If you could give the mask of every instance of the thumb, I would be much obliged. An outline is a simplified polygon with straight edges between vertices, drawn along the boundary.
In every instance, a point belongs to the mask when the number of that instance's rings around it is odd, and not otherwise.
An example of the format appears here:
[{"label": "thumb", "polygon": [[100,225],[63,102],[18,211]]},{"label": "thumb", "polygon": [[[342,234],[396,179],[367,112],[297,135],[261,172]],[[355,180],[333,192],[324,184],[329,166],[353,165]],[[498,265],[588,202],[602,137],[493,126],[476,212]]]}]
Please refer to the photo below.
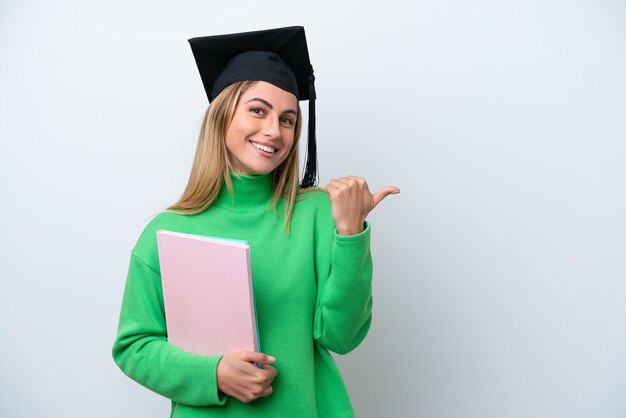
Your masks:
[{"label": "thumb", "polygon": [[400,193],[400,189],[394,186],[385,186],[378,191],[372,195],[374,204],[374,207],[378,205],[382,200],[390,194],[396,194]]},{"label": "thumb", "polygon": [[241,359],[244,361],[260,364],[270,365],[276,361],[275,357],[263,353],[257,352],[245,351],[241,353]]}]

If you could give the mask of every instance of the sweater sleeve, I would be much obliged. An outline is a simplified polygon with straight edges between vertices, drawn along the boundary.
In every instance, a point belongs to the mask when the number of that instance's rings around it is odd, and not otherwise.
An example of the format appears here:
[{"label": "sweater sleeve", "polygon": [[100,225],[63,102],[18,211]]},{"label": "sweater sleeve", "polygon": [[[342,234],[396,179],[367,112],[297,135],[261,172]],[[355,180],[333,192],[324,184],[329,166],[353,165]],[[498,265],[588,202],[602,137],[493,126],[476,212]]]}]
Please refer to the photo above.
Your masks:
[{"label": "sweater sleeve", "polygon": [[134,253],[131,258],[121,310],[117,337],[112,348],[113,359],[126,375],[149,389],[177,402],[194,406],[223,405],[227,398],[218,396],[217,379],[217,366],[222,356],[203,356],[192,354],[170,344],[167,340],[166,324],[164,314],[160,274],[139,258]]},{"label": "sweater sleeve", "polygon": [[364,231],[356,235],[350,236],[339,235],[334,231],[330,254],[330,260],[325,260],[323,254],[317,264],[318,282],[318,293],[314,321],[314,337],[316,341],[328,349],[339,354],[345,354],[351,351],[359,345],[365,337],[371,324],[372,306],[372,260],[370,250],[370,225],[366,222]]}]

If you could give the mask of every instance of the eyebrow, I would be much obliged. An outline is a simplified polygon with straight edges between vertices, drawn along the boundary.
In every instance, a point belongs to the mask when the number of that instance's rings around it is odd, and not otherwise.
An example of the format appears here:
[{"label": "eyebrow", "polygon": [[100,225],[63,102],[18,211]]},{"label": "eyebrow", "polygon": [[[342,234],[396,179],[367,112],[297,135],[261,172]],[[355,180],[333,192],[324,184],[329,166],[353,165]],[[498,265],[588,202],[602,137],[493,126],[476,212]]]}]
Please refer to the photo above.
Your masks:
[{"label": "eyebrow", "polygon": [[[273,105],[264,99],[257,97],[247,100],[246,104],[252,102],[257,101],[262,103],[266,106],[271,110],[273,109]],[[281,113],[285,114],[289,113],[293,114],[297,116],[297,111],[293,109],[288,109]]]}]

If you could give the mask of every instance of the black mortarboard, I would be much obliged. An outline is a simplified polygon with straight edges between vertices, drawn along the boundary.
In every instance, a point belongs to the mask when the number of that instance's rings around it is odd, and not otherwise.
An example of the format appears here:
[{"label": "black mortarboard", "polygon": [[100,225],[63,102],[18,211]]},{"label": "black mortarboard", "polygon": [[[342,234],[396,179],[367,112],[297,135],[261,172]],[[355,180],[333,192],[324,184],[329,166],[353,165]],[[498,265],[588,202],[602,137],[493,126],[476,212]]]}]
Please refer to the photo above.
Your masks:
[{"label": "black mortarboard", "polygon": [[210,102],[226,87],[237,81],[265,81],[294,94],[298,100],[309,100],[309,113],[307,155],[304,175],[301,183],[302,187],[311,187],[317,183],[315,124],[315,93],[313,69],[310,63],[304,28],[299,26],[281,28],[232,34],[191,38],[189,42],[197,64],[205,90]]}]

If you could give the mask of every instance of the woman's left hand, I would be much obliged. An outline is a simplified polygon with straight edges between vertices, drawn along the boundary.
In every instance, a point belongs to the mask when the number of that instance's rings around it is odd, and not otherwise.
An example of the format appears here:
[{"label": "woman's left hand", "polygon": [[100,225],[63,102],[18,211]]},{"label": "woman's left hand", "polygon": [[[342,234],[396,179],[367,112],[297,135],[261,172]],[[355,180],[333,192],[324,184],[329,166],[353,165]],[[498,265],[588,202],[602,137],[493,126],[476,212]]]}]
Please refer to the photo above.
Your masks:
[{"label": "woman's left hand", "polygon": [[399,188],[392,186],[387,186],[382,188],[377,192],[372,194],[369,189],[367,183],[364,178],[353,176],[347,176],[332,180],[324,187],[330,198],[332,207],[332,215],[334,219],[337,231],[341,235],[354,235],[363,231],[365,221],[367,216],[374,208],[381,201],[390,194],[396,194],[400,192]]}]

